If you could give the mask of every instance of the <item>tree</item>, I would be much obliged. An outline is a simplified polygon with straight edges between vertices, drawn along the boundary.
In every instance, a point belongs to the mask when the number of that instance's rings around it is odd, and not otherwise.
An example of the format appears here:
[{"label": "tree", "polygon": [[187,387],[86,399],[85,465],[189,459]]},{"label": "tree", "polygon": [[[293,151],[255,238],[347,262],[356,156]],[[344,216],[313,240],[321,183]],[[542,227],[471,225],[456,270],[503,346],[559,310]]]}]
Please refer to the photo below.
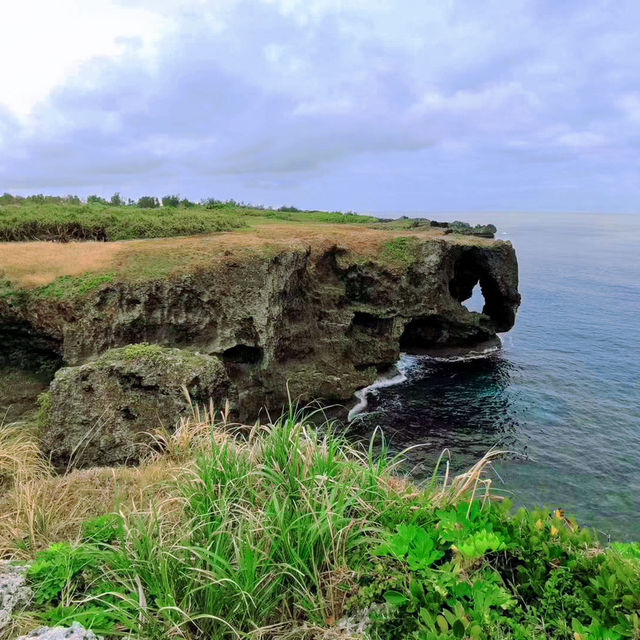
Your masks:
[{"label": "tree", "polygon": [[119,192],[116,192],[111,196],[110,203],[113,206],[124,206],[125,204],[124,200],[121,197]]},{"label": "tree", "polygon": [[166,195],[162,197],[162,205],[165,207],[178,207],[180,204],[180,199],[179,195]]},{"label": "tree", "polygon": [[92,204],[99,204],[108,205],[107,201],[103,198],[97,195],[89,195],[87,198],[87,203]]},{"label": "tree", "polygon": [[138,199],[137,206],[140,208],[156,208],[160,206],[160,204],[157,198],[153,196],[143,196]]},{"label": "tree", "polygon": [[14,204],[18,202],[20,198],[18,196],[14,196],[6,192],[1,196],[0,197],[0,204]]}]

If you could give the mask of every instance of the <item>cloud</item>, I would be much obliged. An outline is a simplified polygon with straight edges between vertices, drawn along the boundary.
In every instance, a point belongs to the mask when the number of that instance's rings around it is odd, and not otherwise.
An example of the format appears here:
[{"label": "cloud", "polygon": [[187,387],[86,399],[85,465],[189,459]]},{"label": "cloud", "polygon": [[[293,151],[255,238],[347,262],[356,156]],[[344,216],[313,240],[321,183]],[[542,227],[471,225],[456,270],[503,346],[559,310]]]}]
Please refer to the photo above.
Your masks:
[{"label": "cloud", "polygon": [[631,123],[636,124],[640,124],[640,92],[634,92],[621,96],[616,103],[619,108]]},{"label": "cloud", "polygon": [[[461,175],[469,192],[466,199],[477,208],[509,207],[575,209],[574,195],[582,187],[597,206],[623,210],[640,195],[630,180],[614,202],[595,177],[639,169],[637,127],[640,118],[640,82],[633,28],[640,16],[640,8],[632,1],[598,1],[576,4],[537,0],[429,3],[410,0],[400,6],[387,0],[220,0],[213,2],[146,1],[118,3],[101,0],[65,25],[49,11],[53,31],[62,27],[67,42],[60,52],[50,47],[51,35],[37,46],[37,53],[17,63],[10,78],[27,77],[20,99],[0,97],[0,183],[5,189],[101,191],[130,189],[133,196],[159,188],[199,197],[209,194],[277,204],[296,201],[299,206],[368,209],[444,209],[458,206]],[[557,164],[562,162],[575,187],[568,190],[555,184]],[[49,80],[32,62],[48,55]],[[87,3],[65,0],[69,15]],[[505,176],[502,195],[493,183],[497,174]],[[544,192],[529,192],[534,180]]]}]

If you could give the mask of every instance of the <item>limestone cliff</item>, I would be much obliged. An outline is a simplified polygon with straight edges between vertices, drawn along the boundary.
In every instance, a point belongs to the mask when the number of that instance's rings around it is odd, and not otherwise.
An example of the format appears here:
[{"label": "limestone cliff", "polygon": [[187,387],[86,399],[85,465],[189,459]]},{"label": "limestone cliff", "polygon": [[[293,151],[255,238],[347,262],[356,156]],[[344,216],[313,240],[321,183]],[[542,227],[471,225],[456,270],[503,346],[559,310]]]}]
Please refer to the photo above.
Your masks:
[{"label": "limestone cliff", "polygon": [[[263,406],[278,410],[286,400],[288,383],[291,396],[305,400],[345,401],[360,387],[370,384],[379,371],[397,361],[400,351],[440,345],[474,345],[512,327],[519,302],[517,260],[510,242],[415,235],[398,240],[397,251],[382,251],[368,255],[353,249],[349,240],[280,246],[239,259],[229,250],[223,261],[166,277],[137,282],[117,279],[85,294],[63,299],[25,294],[0,298],[0,338],[5,359],[56,362],[55,366],[83,364],[111,348],[144,341],[219,356],[232,383],[230,393],[241,417],[254,417]],[[486,303],[482,314],[470,312],[461,304],[479,281]]]}]

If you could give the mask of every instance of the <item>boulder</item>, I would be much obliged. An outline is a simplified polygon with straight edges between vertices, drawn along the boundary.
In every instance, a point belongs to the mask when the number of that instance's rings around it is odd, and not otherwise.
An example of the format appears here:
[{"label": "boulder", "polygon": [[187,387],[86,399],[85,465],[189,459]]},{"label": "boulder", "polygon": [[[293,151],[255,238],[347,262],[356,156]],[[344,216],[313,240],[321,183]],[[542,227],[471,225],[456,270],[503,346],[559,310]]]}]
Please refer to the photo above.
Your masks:
[{"label": "boulder", "polygon": [[26,583],[26,566],[13,565],[5,561],[0,561],[0,637],[2,637],[2,632],[9,623],[13,612],[16,608],[25,606],[29,602],[31,595],[31,590]]},{"label": "boulder", "polygon": [[191,406],[184,392],[186,387],[193,403],[203,404],[212,399],[217,403],[223,402],[230,395],[230,382],[220,358],[157,345],[137,344],[107,351],[101,357],[84,365],[62,368],[57,372],[46,397],[41,402],[43,409],[41,441],[44,450],[56,467],[82,467],[136,463],[149,447],[152,432],[161,427],[172,430],[182,417],[190,414]]},{"label": "boulder", "polygon": [[21,636],[16,640],[101,640],[101,636],[97,636],[91,631],[84,628],[81,624],[75,622],[69,627],[42,627],[32,631],[27,635]]}]

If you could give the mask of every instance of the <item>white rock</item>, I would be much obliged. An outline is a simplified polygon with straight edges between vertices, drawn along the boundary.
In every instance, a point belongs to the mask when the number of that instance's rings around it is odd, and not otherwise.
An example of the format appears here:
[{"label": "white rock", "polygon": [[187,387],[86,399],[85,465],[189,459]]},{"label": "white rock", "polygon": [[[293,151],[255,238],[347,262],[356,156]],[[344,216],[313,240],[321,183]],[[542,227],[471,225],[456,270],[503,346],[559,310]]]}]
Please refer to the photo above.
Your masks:
[{"label": "white rock", "polygon": [[7,626],[11,619],[12,613],[17,607],[24,606],[29,602],[31,595],[31,590],[26,584],[26,566],[13,565],[7,562],[0,562],[0,631]]},{"label": "white rock", "polygon": [[91,631],[86,629],[78,623],[74,622],[71,627],[44,627],[35,630],[24,636],[21,636],[16,640],[103,640]]}]

